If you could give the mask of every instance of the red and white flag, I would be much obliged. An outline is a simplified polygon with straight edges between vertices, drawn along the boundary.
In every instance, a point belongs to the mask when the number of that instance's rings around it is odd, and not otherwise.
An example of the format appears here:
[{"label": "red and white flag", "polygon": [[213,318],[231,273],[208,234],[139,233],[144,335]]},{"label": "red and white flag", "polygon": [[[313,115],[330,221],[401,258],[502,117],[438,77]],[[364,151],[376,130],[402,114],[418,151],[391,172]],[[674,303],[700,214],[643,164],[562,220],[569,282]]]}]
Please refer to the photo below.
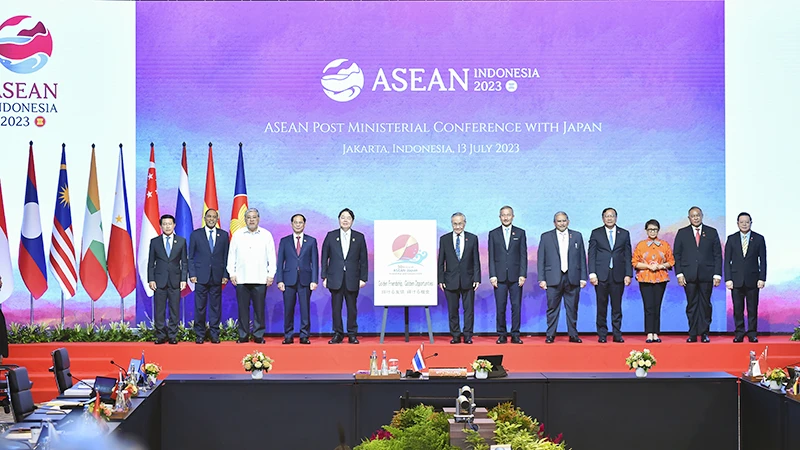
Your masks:
[{"label": "red and white flag", "polygon": [[149,288],[148,277],[148,270],[147,266],[149,257],[150,241],[155,237],[160,236],[160,227],[159,223],[160,217],[154,151],[154,144],[151,142],[150,155],[150,160],[146,183],[146,189],[138,250],[138,269],[141,282],[148,296],[153,296],[153,291]]},{"label": "red and white flag", "polygon": [[0,291],[0,304],[8,299],[14,290],[14,280],[8,239],[8,235],[5,217],[4,205],[1,185],[0,187],[0,276],[2,279],[3,285]]},{"label": "red and white flag", "polygon": [[119,161],[112,220],[108,252],[107,263],[109,277],[121,297],[125,297],[135,290],[136,284],[136,278],[131,229],[127,198],[127,192],[124,171],[122,145],[120,145]]}]

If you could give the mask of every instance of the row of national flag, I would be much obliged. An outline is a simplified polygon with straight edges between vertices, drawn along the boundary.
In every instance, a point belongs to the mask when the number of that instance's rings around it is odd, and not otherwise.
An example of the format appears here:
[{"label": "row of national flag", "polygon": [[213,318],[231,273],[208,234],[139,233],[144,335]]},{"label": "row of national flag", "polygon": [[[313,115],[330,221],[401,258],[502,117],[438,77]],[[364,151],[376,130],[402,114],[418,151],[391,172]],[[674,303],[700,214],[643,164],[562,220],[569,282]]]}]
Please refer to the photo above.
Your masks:
[{"label": "row of national flag", "polygon": [[[95,301],[103,295],[110,279],[120,296],[124,298],[135,290],[137,267],[145,291],[152,296],[147,280],[147,264],[150,240],[160,234],[159,211],[154,144],[151,143],[149,163],[139,244],[138,265],[135,261],[121,143],[119,157],[111,228],[107,254],[104,239],[94,144],[92,150],[82,237],[78,259],[73,231],[65,146],[62,145],[59,175],[49,255],[46,260],[43,238],[33,155],[33,141],[29,147],[28,166],[20,241],[18,265],[21,277],[32,298],[38,299],[46,292],[48,285],[48,266],[59,285],[64,299],[75,297],[79,280],[90,298]],[[188,239],[192,231],[192,212],[190,202],[186,143],[182,150],[181,172],[175,214],[177,224],[176,233]],[[2,190],[0,183],[0,276],[4,282],[0,293],[0,303],[9,298],[15,288]],[[231,233],[244,226],[244,214],[248,207],[243,164],[242,144],[239,144],[239,155],[231,221]],[[209,144],[203,216],[208,209],[219,209],[216,189],[212,145]],[[192,284],[181,293],[187,296],[195,288]]]}]

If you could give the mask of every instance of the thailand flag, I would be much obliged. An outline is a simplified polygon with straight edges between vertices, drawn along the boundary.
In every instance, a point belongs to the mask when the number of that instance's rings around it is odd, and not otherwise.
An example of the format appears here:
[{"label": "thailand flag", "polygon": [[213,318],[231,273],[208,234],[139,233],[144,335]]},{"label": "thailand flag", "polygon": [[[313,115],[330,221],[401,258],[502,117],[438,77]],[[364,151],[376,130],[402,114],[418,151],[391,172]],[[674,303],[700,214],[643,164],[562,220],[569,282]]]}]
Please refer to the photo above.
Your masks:
[{"label": "thailand flag", "polygon": [[47,289],[47,276],[38,199],[33,153],[31,140],[29,150],[28,173],[27,178],[18,262],[19,269],[24,282],[34,299],[40,298]]},{"label": "thailand flag", "polygon": [[[188,249],[190,236],[193,230],[192,215],[190,202],[186,145],[184,141],[182,153],[182,165],[179,184],[175,217],[176,219],[175,233],[180,236],[186,239]],[[181,292],[181,296],[184,297],[191,293],[194,289],[194,283],[188,282],[186,288]]]},{"label": "thailand flag", "polygon": [[419,348],[412,359],[412,366],[414,371],[419,372],[426,368],[425,361],[423,356],[424,344],[421,344]]}]

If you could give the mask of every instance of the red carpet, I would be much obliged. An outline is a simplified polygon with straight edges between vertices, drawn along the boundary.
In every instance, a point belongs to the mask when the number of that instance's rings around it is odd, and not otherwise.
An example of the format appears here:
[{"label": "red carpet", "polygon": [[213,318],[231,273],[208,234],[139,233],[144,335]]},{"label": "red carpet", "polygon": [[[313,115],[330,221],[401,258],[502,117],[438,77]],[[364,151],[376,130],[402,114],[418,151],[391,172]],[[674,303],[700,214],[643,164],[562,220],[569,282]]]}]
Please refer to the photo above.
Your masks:
[{"label": "red carpet", "polygon": [[113,375],[119,372],[108,361],[113,360],[126,368],[131,358],[139,358],[144,349],[146,361],[162,364],[165,376],[170,373],[242,373],[240,362],[245,353],[258,349],[275,360],[274,371],[278,373],[348,373],[367,368],[372,350],[387,350],[387,358],[399,358],[401,369],[410,368],[411,357],[421,343],[425,343],[425,356],[440,354],[427,360],[428,367],[463,367],[480,355],[504,354],[504,368],[514,372],[608,372],[627,371],[624,360],[632,349],[650,348],[659,362],[655,371],[723,371],[739,374],[747,368],[749,351],[754,349],[758,355],[769,345],[767,366],[776,367],[800,362],[800,342],[791,342],[788,335],[759,337],[760,343],[733,344],[731,336],[712,336],[709,344],[685,342],[686,335],[662,336],[662,344],[645,344],[643,335],[625,335],[625,343],[596,343],[596,336],[585,334],[582,344],[569,343],[566,336],[559,336],[554,344],[546,345],[543,336],[524,337],[524,345],[495,344],[496,337],[475,337],[473,345],[450,345],[448,336],[437,336],[435,345],[427,343],[427,337],[413,336],[408,344],[401,337],[387,337],[385,344],[380,345],[377,337],[360,337],[361,345],[327,345],[328,337],[314,337],[310,345],[281,345],[281,338],[269,337],[266,344],[224,342],[217,345],[206,343],[202,345],[184,342],[177,345],[145,343],[68,343],[20,344],[10,346],[10,356],[3,362],[27,367],[34,382],[34,397],[37,402],[45,401],[57,395],[55,381],[48,369],[52,364],[50,353],[54,348],[65,347],[69,350],[73,375],[80,378],[92,378],[98,375]]}]

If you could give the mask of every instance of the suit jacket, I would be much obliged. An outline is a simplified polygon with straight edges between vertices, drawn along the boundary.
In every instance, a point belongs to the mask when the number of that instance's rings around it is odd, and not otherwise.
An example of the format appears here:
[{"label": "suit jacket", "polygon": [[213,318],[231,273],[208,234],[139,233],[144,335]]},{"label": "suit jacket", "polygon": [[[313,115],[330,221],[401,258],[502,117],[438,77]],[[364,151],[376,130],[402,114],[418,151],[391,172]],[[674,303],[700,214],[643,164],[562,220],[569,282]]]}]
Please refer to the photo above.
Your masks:
[{"label": "suit jacket", "polygon": [[462,257],[459,261],[455,251],[453,239],[453,231],[440,237],[438,260],[438,283],[443,283],[448,290],[473,289],[473,282],[481,282],[481,270],[479,252],[478,237],[471,233],[464,231]]},{"label": "suit jacket", "polygon": [[284,237],[280,240],[277,258],[276,284],[282,282],[289,287],[298,284],[302,286],[309,286],[312,282],[316,283],[318,280],[319,268],[319,261],[316,238],[303,233],[300,255],[296,252],[294,233]]},{"label": "suit jacket", "polygon": [[[617,226],[614,238],[614,249],[610,247],[607,228],[603,226],[593,230],[590,236],[588,250],[588,271],[597,275],[598,281],[612,281],[620,283],[624,281],[624,277],[633,277],[631,257],[632,258],[630,235],[628,231]],[[613,257],[613,269],[608,268]]]},{"label": "suit jacket", "polygon": [[488,237],[489,277],[497,277],[498,282],[517,282],[520,277],[527,277],[527,243],[525,230],[512,225],[509,240],[509,246],[506,250],[504,234],[502,226],[490,231]]},{"label": "suit jacket", "polygon": [[166,254],[163,237],[160,235],[154,238],[150,242],[150,246],[148,262],[148,282],[155,282],[158,289],[172,288],[176,289],[180,289],[180,282],[187,282],[188,268],[188,263],[185,238],[173,233],[173,243],[171,249],[170,256]]},{"label": "suit jacket", "polygon": [[[539,282],[544,281],[549,285],[554,286],[560,282],[561,276],[561,259],[556,228],[542,234],[539,242],[537,266]],[[581,280],[587,281],[586,253],[581,233],[573,230],[568,229],[569,237],[568,262],[568,282],[572,285],[579,285]]]},{"label": "suit jacket", "polygon": [[712,282],[714,275],[722,276],[722,253],[720,241],[717,230],[703,223],[699,247],[696,243],[692,225],[677,230],[673,248],[673,254],[675,258],[675,275],[683,274],[687,282]]},{"label": "suit jacket", "polygon": [[322,246],[321,277],[327,279],[326,284],[328,289],[336,290],[341,288],[346,275],[346,284],[349,291],[357,291],[359,287],[359,281],[368,281],[368,254],[364,234],[351,229],[350,242],[347,258],[344,258],[340,240],[340,229],[329,231],[324,240]]},{"label": "suit jacket", "polygon": [[728,236],[725,248],[724,269],[725,281],[733,281],[734,287],[756,287],[759,280],[766,281],[767,272],[766,249],[765,241],[763,236],[751,230],[748,246],[747,254],[743,256],[740,233],[737,232]]},{"label": "suit jacket", "polygon": [[221,284],[222,278],[230,278],[226,268],[229,249],[229,236],[227,232],[220,229],[216,229],[215,234],[215,243],[213,253],[208,244],[208,236],[205,226],[193,231],[190,236],[188,251],[188,272],[189,278],[197,277],[197,284],[213,284],[217,285]]}]

